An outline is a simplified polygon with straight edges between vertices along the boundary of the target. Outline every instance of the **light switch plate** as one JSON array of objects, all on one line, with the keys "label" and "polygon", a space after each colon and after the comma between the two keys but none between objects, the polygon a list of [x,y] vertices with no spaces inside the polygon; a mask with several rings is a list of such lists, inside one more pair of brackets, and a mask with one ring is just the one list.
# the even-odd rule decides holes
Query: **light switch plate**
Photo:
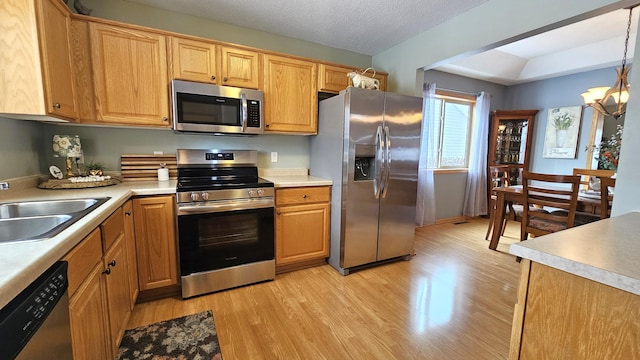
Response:
[{"label": "light switch plate", "polygon": [[272,163],[276,163],[278,160],[278,153],[276,152],[271,152],[271,161]]}]

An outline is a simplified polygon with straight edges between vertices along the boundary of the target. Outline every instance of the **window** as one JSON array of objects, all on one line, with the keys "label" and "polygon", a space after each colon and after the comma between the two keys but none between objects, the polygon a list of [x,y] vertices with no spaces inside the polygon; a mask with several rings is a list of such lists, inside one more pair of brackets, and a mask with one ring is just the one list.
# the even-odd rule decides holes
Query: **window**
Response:
[{"label": "window", "polygon": [[434,133],[434,141],[437,142],[436,153],[430,158],[429,167],[438,169],[451,168],[468,168],[468,163],[471,125],[475,104],[475,98],[468,98],[457,96],[449,96],[437,90],[435,102],[435,120],[430,130]]}]

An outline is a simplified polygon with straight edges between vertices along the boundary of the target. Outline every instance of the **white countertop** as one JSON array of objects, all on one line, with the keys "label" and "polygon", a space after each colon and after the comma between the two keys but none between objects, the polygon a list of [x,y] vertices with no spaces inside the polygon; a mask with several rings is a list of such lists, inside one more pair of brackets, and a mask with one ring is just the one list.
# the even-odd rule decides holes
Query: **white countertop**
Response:
[{"label": "white countertop", "polygon": [[563,231],[527,240],[510,246],[510,253],[551,267],[635,294],[640,296],[640,212],[632,212],[627,214],[576,227]]},{"label": "white countertop", "polygon": [[307,175],[277,175],[275,176],[260,176],[264,179],[273,182],[276,188],[287,187],[293,187],[316,186],[332,186],[332,180],[325,179],[311,176]]},{"label": "white countertop", "polygon": [[27,286],[54,263],[59,260],[94,229],[98,226],[114,211],[132,196],[170,194],[175,193],[176,180],[160,182],[156,181],[132,182],[124,182],[120,184],[106,187],[72,190],[48,190],[33,188],[13,191],[3,194],[1,202],[82,198],[97,198],[110,197],[111,199],[94,210],[54,237],[41,241],[0,244],[0,308],[2,308]]}]

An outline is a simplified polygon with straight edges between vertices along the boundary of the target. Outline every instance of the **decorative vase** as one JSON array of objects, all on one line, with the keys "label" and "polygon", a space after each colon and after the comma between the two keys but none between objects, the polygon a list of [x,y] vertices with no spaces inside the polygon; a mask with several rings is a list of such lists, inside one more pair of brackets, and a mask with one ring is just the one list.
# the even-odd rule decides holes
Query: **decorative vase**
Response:
[{"label": "decorative vase", "polygon": [[556,147],[559,148],[563,148],[564,146],[565,141],[567,132],[567,130],[560,129],[556,129]]}]

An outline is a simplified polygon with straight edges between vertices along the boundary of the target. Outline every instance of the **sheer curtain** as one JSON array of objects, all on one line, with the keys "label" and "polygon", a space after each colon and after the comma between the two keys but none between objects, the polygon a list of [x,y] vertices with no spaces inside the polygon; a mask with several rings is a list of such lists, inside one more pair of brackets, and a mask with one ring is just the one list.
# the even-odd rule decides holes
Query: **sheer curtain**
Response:
[{"label": "sheer curtain", "polygon": [[472,217],[487,214],[487,156],[488,140],[490,101],[491,95],[485,92],[481,92],[477,98],[471,135],[469,164],[463,209],[463,215]]},{"label": "sheer curtain", "polygon": [[418,183],[416,215],[416,222],[417,226],[431,225],[435,223],[435,197],[434,174],[433,170],[434,158],[437,154],[437,148],[438,144],[436,140],[437,135],[434,130],[435,122],[435,95],[436,83],[430,84],[425,83],[423,86],[423,116],[421,142],[418,176]]}]

